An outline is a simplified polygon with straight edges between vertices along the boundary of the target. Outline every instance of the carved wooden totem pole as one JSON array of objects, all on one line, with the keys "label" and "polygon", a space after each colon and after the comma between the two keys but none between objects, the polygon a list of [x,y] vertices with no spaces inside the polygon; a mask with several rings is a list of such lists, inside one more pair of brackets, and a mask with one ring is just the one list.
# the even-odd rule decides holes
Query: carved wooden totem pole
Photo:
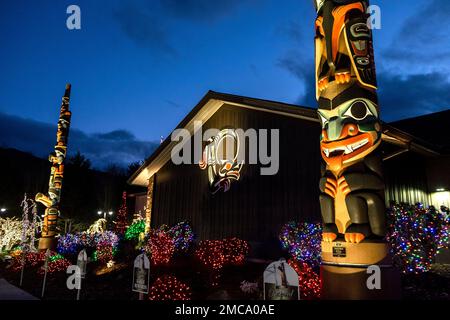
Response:
[{"label": "carved wooden totem pole", "polygon": [[365,293],[367,269],[370,265],[385,263],[388,255],[387,245],[383,240],[386,230],[384,186],[380,155],[378,149],[381,142],[382,132],[376,91],[377,87],[372,40],[372,33],[369,22],[368,1],[362,0],[315,0],[317,18],[315,24],[316,97],[318,102],[318,113],[322,126],[320,147],[323,160],[322,177],[320,181],[320,203],[323,221],[323,264],[322,269],[324,298],[372,298],[371,294]]},{"label": "carved wooden totem pole", "polygon": [[49,160],[51,163],[51,169],[49,183],[48,195],[38,193],[35,198],[36,201],[42,203],[46,208],[43,223],[41,237],[39,243],[39,249],[44,250],[56,247],[55,238],[57,231],[56,227],[59,214],[60,198],[64,172],[64,163],[67,152],[67,147],[70,124],[71,117],[71,113],[69,110],[69,105],[71,86],[67,84],[63,98],[57,127],[57,135],[56,144],[54,148],[54,152],[49,155]]}]

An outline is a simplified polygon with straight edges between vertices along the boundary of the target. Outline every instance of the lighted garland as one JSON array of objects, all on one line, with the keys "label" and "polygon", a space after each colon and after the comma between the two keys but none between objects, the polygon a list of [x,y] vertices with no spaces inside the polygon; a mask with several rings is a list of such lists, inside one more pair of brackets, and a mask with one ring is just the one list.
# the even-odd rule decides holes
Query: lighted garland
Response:
[{"label": "lighted garland", "polygon": [[125,240],[135,240],[139,239],[140,234],[145,232],[145,221],[141,219],[142,220],[139,220],[130,225],[126,230],[125,235]]},{"label": "lighted garland", "polygon": [[322,227],[320,223],[306,223],[289,222],[282,227],[279,237],[282,246],[295,260],[307,263],[314,267],[319,265],[321,260]]},{"label": "lighted garland", "polygon": [[169,301],[190,300],[192,295],[190,287],[186,284],[179,280],[174,276],[168,275],[164,275],[164,276],[157,278],[151,287],[149,291],[149,300],[164,301]]},{"label": "lighted garland", "polygon": [[156,230],[151,232],[144,249],[151,258],[151,263],[155,265],[163,265],[169,263],[174,253],[175,249],[174,243],[172,237],[165,232],[160,230]]},{"label": "lighted garland", "polygon": [[319,277],[317,273],[306,263],[293,260],[289,260],[288,263],[296,272],[298,274],[299,280],[300,291],[301,299],[306,300],[314,300],[320,298],[321,290],[321,282]]},{"label": "lighted garland", "polygon": [[426,208],[420,204],[413,206],[406,204],[392,204],[388,211],[388,215],[389,225],[387,239],[391,246],[391,251],[394,257],[394,261],[403,273],[419,273],[428,271],[434,261],[435,257],[439,250],[447,246],[449,242],[449,226],[442,214],[437,211],[434,207]]},{"label": "lighted garland", "polygon": [[177,224],[168,230],[167,234],[172,237],[174,244],[176,250],[186,252],[190,247],[194,239],[194,234],[192,229],[188,222],[184,221]]}]

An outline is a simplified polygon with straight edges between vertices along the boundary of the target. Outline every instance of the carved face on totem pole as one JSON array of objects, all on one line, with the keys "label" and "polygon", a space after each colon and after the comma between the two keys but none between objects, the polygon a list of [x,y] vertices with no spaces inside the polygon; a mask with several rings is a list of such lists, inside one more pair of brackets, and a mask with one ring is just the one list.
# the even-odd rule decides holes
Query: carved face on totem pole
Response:
[{"label": "carved face on totem pole", "polygon": [[[322,126],[320,142],[321,155],[326,165],[321,183],[321,207],[324,220],[324,240],[333,241],[339,234],[343,234],[348,242],[359,242],[371,234],[378,234],[382,235],[383,231],[371,229],[368,212],[364,212],[364,204],[355,204],[356,200],[350,200],[358,189],[371,189],[371,186],[360,186],[363,176],[354,177],[359,165],[361,174],[368,174],[369,170],[363,169],[365,162],[380,144],[382,135],[376,91],[376,77],[373,53],[372,34],[368,24],[369,15],[366,13],[369,1],[335,0],[315,0],[317,18],[315,24],[316,97],[318,101],[318,113]],[[377,193],[383,188],[382,183],[375,185]],[[363,228],[357,228],[361,224],[367,225]],[[376,172],[377,175],[381,177],[381,172]],[[351,216],[357,211],[356,217]],[[378,207],[380,201],[376,200]]]}]

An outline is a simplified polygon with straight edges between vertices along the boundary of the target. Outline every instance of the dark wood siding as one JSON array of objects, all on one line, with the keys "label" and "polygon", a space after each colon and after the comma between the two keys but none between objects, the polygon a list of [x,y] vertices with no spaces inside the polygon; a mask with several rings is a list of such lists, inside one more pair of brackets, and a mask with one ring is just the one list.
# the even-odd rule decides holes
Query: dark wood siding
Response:
[{"label": "dark wood siding", "polygon": [[156,175],[152,225],[157,226],[164,224],[173,224],[186,219],[191,221],[195,232],[200,239],[213,239],[236,236],[251,241],[262,241],[275,238],[283,224],[291,220],[320,220],[320,213],[318,202],[318,182],[320,171],[320,155],[318,142],[320,131],[319,125],[313,122],[265,112],[229,106],[224,106],[203,125],[203,131],[210,128],[222,129],[228,127],[245,129],[280,129],[280,158],[278,174],[273,176],[260,176],[260,165],[246,165],[242,168],[240,181],[232,183],[230,191],[213,195],[209,192],[207,172],[200,169],[198,165],[174,165],[170,160]]},{"label": "dark wood siding", "polygon": [[426,172],[427,166],[427,159],[411,152],[407,152],[384,162],[384,171],[386,187],[386,201],[388,205],[391,200],[399,203],[404,202],[412,204],[420,202],[427,206],[430,205],[430,199],[427,184],[427,176]]}]

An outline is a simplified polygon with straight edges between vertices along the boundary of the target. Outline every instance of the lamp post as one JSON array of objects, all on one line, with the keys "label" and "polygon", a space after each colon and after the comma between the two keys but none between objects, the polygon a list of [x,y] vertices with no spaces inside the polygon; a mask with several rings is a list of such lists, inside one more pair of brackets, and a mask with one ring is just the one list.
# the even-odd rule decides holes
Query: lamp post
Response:
[{"label": "lamp post", "polygon": [[0,213],[4,213],[8,210],[6,208],[0,208]]},{"label": "lamp post", "polygon": [[112,216],[114,212],[110,210],[111,211],[100,211],[100,210],[96,213],[101,216],[102,215],[104,216],[102,217],[106,220],[107,215]]}]

